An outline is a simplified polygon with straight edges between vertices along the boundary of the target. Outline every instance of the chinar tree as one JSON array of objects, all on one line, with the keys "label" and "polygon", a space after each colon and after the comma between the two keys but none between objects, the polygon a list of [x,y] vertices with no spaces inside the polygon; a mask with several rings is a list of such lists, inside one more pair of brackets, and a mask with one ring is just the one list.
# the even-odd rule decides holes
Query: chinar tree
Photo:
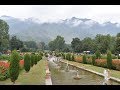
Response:
[{"label": "chinar tree", "polygon": [[10,65],[9,70],[10,78],[13,83],[13,85],[18,78],[19,74],[19,69],[20,69],[19,65],[19,61],[20,57],[18,52],[15,50],[13,51],[12,52],[10,60]]},{"label": "chinar tree", "polygon": [[55,51],[55,50],[62,51],[63,50],[65,46],[65,42],[64,37],[58,36],[57,35],[56,39],[52,40],[54,41],[49,42],[49,45],[48,43],[50,50]]},{"label": "chinar tree", "polygon": [[79,38],[73,38],[72,43],[71,41],[71,46],[74,52],[76,52],[80,53],[82,50],[82,43]]},{"label": "chinar tree", "polygon": [[9,45],[9,32],[8,34],[9,30],[9,25],[4,21],[0,19],[0,51],[2,51],[8,49]]}]

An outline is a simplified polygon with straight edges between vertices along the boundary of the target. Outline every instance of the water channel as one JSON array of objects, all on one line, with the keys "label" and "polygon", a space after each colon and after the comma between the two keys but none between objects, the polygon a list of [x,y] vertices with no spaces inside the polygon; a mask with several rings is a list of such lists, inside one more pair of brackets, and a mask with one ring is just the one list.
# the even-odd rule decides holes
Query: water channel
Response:
[{"label": "water channel", "polygon": [[[104,77],[100,76],[90,72],[84,70],[70,65],[68,65],[69,67],[69,71],[67,72],[65,71],[66,67],[66,64],[61,62],[60,64],[60,61],[58,65],[58,62],[48,61],[49,68],[51,73],[52,84],[55,85],[103,85],[104,79]],[[81,78],[82,79],[76,80],[74,78],[78,69],[78,73]],[[117,81],[110,80],[111,85],[120,85],[120,83],[116,82]],[[58,66],[59,64],[60,66],[60,67]]]}]

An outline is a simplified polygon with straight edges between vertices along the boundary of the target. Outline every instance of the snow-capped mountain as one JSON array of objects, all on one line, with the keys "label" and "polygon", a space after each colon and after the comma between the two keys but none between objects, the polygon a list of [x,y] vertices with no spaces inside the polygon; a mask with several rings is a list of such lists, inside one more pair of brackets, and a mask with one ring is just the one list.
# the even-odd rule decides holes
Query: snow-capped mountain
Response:
[{"label": "snow-capped mountain", "polygon": [[8,24],[10,27],[9,31],[10,35],[17,35],[20,39],[24,40],[28,40],[43,41],[47,43],[51,40],[53,40],[58,35],[64,36],[66,43],[70,43],[72,40],[72,38],[77,37],[81,39],[86,38],[84,37],[89,37],[94,38],[96,34],[108,34],[115,35],[120,32],[120,24],[118,23],[104,22],[106,23],[101,24],[96,21],[92,20],[93,19],[82,18],[78,18],[74,17],[63,20],[61,20],[57,22],[41,22],[39,19],[33,18],[32,17],[27,19],[22,20],[18,18],[16,18],[9,16],[4,16],[6,15],[2,16],[1,15],[0,19],[5,20]]}]

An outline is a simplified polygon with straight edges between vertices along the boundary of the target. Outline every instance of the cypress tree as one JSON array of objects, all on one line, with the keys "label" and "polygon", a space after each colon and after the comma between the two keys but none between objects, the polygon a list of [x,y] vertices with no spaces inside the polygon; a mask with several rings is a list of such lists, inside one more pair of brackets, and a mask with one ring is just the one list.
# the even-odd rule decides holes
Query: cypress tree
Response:
[{"label": "cypress tree", "polygon": [[68,53],[68,58],[69,62],[71,59],[71,55],[72,54]]},{"label": "cypress tree", "polygon": [[86,58],[86,54],[84,54],[83,57],[83,62],[82,60],[83,64],[87,64]]},{"label": "cypress tree", "polygon": [[112,69],[112,58],[111,51],[108,51],[107,54],[107,67],[110,69]]},{"label": "cypress tree", "polygon": [[94,54],[92,57],[92,64],[95,65],[96,56]]},{"label": "cypress tree", "polygon": [[29,72],[30,68],[30,55],[29,54],[25,54],[24,59],[24,68],[26,72]]},{"label": "cypress tree", "polygon": [[71,58],[72,62],[73,61],[75,60],[74,55],[74,53]]},{"label": "cypress tree", "polygon": [[14,84],[17,79],[18,79],[20,67],[19,64],[20,55],[19,54],[15,49],[14,52],[13,50],[10,58],[10,65],[9,70],[10,78],[13,83]]},{"label": "cypress tree", "polygon": [[101,58],[101,54],[99,50],[98,49],[95,53],[96,57],[96,59],[100,59]]},{"label": "cypress tree", "polygon": [[31,62],[31,68],[34,64],[34,54],[31,54],[31,60],[30,58]]},{"label": "cypress tree", "polygon": [[34,58],[34,64],[36,65],[38,60],[37,55],[34,55],[35,60]]}]

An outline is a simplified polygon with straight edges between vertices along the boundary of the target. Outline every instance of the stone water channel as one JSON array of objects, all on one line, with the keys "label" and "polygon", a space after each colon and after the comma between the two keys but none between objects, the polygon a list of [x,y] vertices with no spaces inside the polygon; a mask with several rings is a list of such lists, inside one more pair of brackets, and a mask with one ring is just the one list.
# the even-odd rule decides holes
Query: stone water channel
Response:
[{"label": "stone water channel", "polygon": [[[97,75],[88,71],[86,71],[82,69],[78,68],[74,66],[69,65],[69,72],[67,72],[65,71],[66,65],[66,63],[61,62],[57,63],[59,62],[48,61],[49,68],[51,73],[52,85],[103,85],[104,79],[104,77]],[[78,70],[79,76],[82,78],[78,80],[76,80],[74,78],[76,74],[76,70]],[[116,82],[117,81],[110,80],[111,85],[120,85],[120,83]],[[61,67],[59,69],[58,65],[58,63]]]}]

